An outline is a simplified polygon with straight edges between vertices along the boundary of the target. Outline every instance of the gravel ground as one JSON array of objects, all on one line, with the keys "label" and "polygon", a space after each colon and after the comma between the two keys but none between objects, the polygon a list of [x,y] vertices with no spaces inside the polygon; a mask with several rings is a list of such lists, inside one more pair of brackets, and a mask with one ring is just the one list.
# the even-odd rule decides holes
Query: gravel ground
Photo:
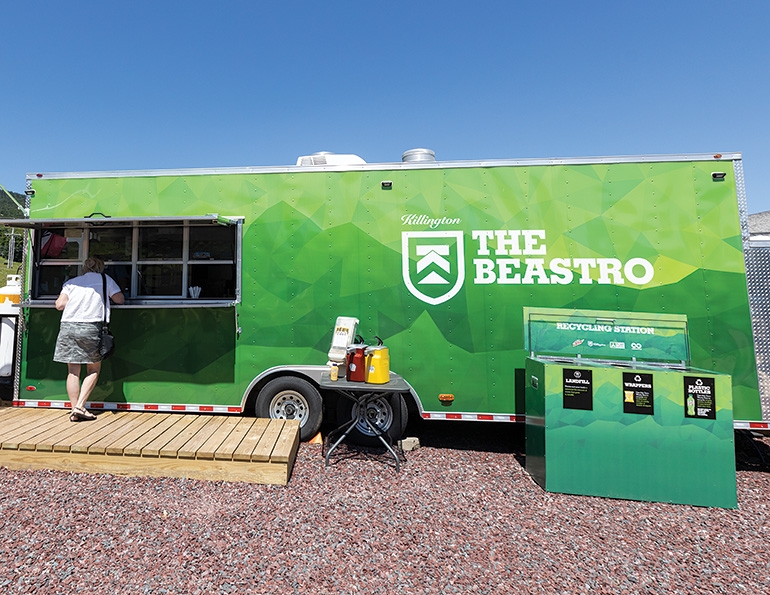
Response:
[{"label": "gravel ground", "polygon": [[409,428],[423,446],[407,455],[400,475],[376,453],[350,453],[325,470],[320,445],[302,444],[290,484],[285,487],[191,480],[135,478],[40,471],[0,471],[0,593],[131,594],[316,593],[320,594],[545,593],[756,594],[769,592],[770,562],[770,438],[738,439],[738,510],[725,510],[543,493],[523,469],[523,427],[441,422]]}]

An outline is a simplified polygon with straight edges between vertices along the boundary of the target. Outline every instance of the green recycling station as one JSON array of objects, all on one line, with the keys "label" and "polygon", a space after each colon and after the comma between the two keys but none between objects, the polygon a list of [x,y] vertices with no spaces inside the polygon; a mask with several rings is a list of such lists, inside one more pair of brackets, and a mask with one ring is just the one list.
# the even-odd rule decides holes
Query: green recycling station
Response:
[{"label": "green recycling station", "polygon": [[540,308],[525,308],[525,341],[530,350],[525,369],[526,395],[526,470],[544,490],[551,492],[729,508],[737,507],[731,378],[725,374],[690,367],[687,319],[683,316]]}]

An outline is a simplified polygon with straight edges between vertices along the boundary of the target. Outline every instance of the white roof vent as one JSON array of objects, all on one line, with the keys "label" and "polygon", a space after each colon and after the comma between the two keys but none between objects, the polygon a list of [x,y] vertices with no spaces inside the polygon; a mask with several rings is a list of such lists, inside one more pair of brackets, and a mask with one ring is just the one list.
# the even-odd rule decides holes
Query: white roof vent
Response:
[{"label": "white roof vent", "polygon": [[402,155],[402,162],[436,162],[434,151],[424,148],[417,148],[405,151]]},{"label": "white roof vent", "polygon": [[329,152],[318,152],[307,156],[300,156],[297,161],[296,166],[322,166],[327,165],[338,166],[366,164],[366,162],[359,156],[352,154],[337,154]]}]

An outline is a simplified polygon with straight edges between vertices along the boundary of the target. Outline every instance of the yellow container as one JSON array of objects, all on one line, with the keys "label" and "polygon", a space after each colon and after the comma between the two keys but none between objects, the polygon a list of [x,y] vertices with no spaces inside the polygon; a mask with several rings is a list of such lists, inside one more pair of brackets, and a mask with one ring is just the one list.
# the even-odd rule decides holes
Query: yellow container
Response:
[{"label": "yellow container", "polygon": [[365,382],[376,384],[384,384],[390,381],[390,368],[389,351],[387,347],[381,346],[371,346],[366,349],[366,377]]}]

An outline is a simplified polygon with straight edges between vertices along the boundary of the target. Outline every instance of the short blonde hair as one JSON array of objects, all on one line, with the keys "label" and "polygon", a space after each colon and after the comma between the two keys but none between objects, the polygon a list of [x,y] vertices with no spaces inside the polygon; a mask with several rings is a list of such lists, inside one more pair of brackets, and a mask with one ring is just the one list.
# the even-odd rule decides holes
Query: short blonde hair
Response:
[{"label": "short blonde hair", "polygon": [[102,259],[95,256],[93,256],[86,259],[83,265],[83,273],[91,272],[102,273],[104,270],[105,265]]}]

